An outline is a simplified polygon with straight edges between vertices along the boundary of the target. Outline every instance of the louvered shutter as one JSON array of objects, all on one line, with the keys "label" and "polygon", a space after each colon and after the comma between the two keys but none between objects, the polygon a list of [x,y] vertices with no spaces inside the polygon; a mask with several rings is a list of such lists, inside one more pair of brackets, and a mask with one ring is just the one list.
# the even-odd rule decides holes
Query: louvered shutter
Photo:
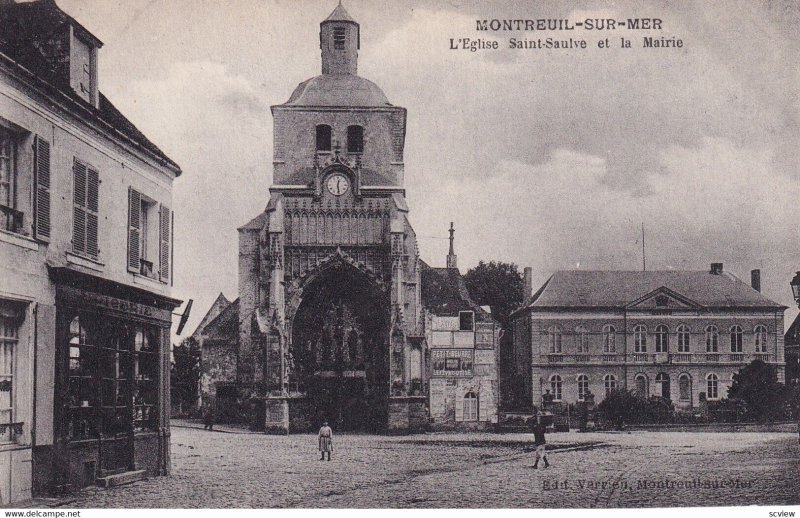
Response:
[{"label": "louvered shutter", "polygon": [[87,166],[76,159],[74,162],[73,169],[74,182],[73,187],[73,251],[77,253],[87,254],[87,237],[86,233],[87,227],[86,209],[87,177]]},{"label": "louvered shutter", "polygon": [[87,175],[86,221],[86,253],[91,256],[96,258],[99,252],[98,239],[98,223],[99,201],[99,174],[95,169],[88,168]]},{"label": "louvered shutter", "polygon": [[132,188],[129,188],[129,207],[128,252],[128,270],[136,273],[140,273],[140,258],[141,210],[141,194]]},{"label": "louvered shutter", "polygon": [[33,218],[35,238],[41,241],[49,241],[51,232],[50,209],[50,143],[37,135],[34,142],[34,172],[35,182],[34,205],[34,218]]},{"label": "louvered shutter", "polygon": [[168,282],[170,275],[170,248],[171,224],[170,209],[162,204],[159,211],[160,218],[159,225],[159,277],[162,282]]}]

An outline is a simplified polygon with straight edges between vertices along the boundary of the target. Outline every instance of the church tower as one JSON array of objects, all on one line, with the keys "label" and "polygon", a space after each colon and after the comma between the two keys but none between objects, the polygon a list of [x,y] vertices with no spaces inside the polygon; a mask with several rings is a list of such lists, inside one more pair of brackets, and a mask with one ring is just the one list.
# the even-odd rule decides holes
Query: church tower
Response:
[{"label": "church tower", "polygon": [[321,73],[299,84],[285,103],[271,107],[274,124],[273,184],[265,211],[240,229],[239,290],[239,332],[236,379],[240,397],[264,401],[266,431],[277,433],[314,429],[325,419],[340,430],[407,431],[425,427],[423,331],[418,250],[415,235],[407,219],[403,156],[406,126],[406,109],[392,105],[378,86],[356,74],[361,28],[340,3],[320,25]]}]

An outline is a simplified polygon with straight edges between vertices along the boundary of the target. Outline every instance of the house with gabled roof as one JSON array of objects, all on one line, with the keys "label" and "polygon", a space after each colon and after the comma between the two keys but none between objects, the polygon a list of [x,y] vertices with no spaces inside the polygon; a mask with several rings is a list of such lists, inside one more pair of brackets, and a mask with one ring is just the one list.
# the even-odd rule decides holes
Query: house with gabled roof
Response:
[{"label": "house with gabled roof", "polygon": [[722,263],[713,263],[709,271],[558,271],[512,315],[515,356],[515,375],[521,377],[533,407],[540,407],[548,392],[556,402],[577,403],[592,393],[598,402],[614,389],[632,390],[643,396],[658,396],[669,399],[680,409],[693,409],[703,400],[716,400],[726,397],[734,374],[755,359],[775,366],[780,382],[784,381],[784,357],[783,314],[786,307],[760,294],[760,271],[752,271],[752,286],[724,271]]}]

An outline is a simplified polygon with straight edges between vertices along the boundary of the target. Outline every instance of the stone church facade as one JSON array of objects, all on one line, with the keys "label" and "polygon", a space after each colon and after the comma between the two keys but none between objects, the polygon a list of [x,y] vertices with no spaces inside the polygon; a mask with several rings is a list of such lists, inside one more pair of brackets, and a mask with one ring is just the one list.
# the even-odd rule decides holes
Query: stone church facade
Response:
[{"label": "stone church facade", "polygon": [[[284,104],[273,106],[274,132],[273,182],[266,210],[239,229],[239,297],[195,333],[208,339],[204,353],[203,399],[217,398],[217,408],[226,406],[217,390],[221,388],[227,401],[250,401],[251,417],[268,432],[280,433],[313,429],[326,420],[340,429],[405,432],[434,428],[485,427],[496,421],[497,394],[496,343],[499,330],[489,314],[471,301],[458,271],[452,245],[447,268],[431,268],[420,260],[415,233],[409,222],[404,186],[405,109],[391,104],[378,86],[356,74],[361,27],[340,4],[319,26],[323,73],[300,84]],[[233,316],[238,317],[237,336],[229,336]]]}]

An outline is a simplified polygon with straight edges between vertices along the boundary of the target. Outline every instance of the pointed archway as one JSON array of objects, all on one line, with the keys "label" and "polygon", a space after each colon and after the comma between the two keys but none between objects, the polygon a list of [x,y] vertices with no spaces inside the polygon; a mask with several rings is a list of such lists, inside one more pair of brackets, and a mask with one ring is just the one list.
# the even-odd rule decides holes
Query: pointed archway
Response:
[{"label": "pointed archway", "polygon": [[292,315],[290,353],[291,361],[290,384],[298,387],[305,393],[304,420],[312,427],[318,427],[322,421],[328,421],[335,429],[377,432],[385,430],[388,417],[389,373],[389,296],[385,289],[366,273],[343,258],[338,258],[307,278],[295,300],[299,301]]}]

